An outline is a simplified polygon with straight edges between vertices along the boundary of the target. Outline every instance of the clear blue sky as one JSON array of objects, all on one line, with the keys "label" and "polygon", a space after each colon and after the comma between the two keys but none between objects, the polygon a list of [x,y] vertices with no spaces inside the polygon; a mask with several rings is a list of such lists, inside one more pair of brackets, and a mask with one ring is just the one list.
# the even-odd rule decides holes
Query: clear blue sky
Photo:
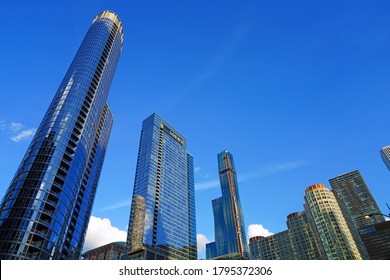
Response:
[{"label": "clear blue sky", "polygon": [[388,213],[385,202],[390,203],[390,174],[380,158],[379,148],[390,144],[389,115],[390,93],[390,3],[386,1],[236,1],[118,1],[23,1],[3,2],[1,51],[0,154],[0,197],[4,195],[31,140],[31,135],[38,126],[86,32],[94,17],[103,10],[110,9],[118,14],[124,26],[125,42],[109,97],[115,120],[92,213],[97,224],[105,218],[123,234],[128,223],[141,125],[145,118],[155,111],[187,138],[189,152],[194,156],[196,188],[197,232],[214,241],[214,233],[211,200],[221,195],[218,183],[217,154],[226,148],[234,155],[246,226],[260,224],[273,233],[286,229],[286,217],[289,213],[303,210],[305,188],[314,183],[324,183],[329,187],[328,178],[359,169],[382,211]]}]

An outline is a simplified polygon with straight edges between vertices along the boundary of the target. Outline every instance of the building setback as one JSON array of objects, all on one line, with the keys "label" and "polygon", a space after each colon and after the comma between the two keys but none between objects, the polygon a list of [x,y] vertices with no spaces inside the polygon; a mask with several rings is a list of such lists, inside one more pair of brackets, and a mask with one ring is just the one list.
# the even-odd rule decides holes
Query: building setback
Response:
[{"label": "building setback", "polygon": [[221,184],[222,196],[212,201],[214,217],[215,241],[206,245],[206,259],[249,259],[250,257],[248,246],[246,240],[246,234],[238,187],[237,176],[232,154],[226,150],[218,154],[218,165],[220,184]]},{"label": "building setback", "polygon": [[57,91],[2,201],[0,211],[0,259],[79,259],[81,253],[106,149],[113,121],[111,111],[106,101],[123,44],[123,32],[121,23],[116,14],[110,11],[104,11],[94,19],[64,78]]},{"label": "building setback", "polygon": [[194,177],[193,157],[186,151],[186,139],[170,125],[155,113],[143,121],[137,164],[129,223],[127,246],[129,259],[169,259],[190,260],[197,259]]}]

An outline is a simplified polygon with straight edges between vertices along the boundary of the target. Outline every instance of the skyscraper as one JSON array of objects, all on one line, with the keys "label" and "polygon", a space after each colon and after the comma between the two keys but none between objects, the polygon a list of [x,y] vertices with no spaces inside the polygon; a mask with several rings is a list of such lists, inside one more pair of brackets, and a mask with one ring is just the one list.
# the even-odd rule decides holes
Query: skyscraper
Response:
[{"label": "skyscraper", "polygon": [[155,113],[143,121],[134,186],[127,241],[129,259],[197,259],[194,177],[193,157],[186,151],[186,139],[170,125]]},{"label": "skyscraper", "polygon": [[390,145],[389,145],[387,146],[386,146],[382,148],[381,147],[380,154],[387,168],[390,170]]},{"label": "skyscraper", "polygon": [[[381,222],[385,221],[383,215],[378,215],[380,211],[378,206],[359,171],[355,169],[355,171],[338,176],[329,180],[333,190],[337,194],[337,198],[349,214],[350,215],[355,226],[358,229],[372,225]],[[365,218],[366,215],[373,215],[370,219]]]},{"label": "skyscraper", "polygon": [[0,208],[0,259],[78,259],[80,256],[101,170],[113,120],[111,111],[106,101],[123,44],[123,32],[121,23],[116,14],[110,11],[103,11],[94,19],[86,35],[52,101],[7,191]]},{"label": "skyscraper", "polygon": [[357,231],[353,224],[349,222],[343,210],[339,205],[334,193],[322,184],[316,184],[307,188],[305,197],[311,216],[312,216],[328,260],[336,260],[369,259],[369,256]]},{"label": "skyscraper", "polygon": [[209,259],[249,259],[250,257],[248,247],[246,240],[246,234],[238,187],[237,176],[232,154],[226,150],[218,154],[218,165],[220,184],[221,184],[222,196],[212,201],[214,217],[215,237],[215,241],[206,245],[206,257]]}]

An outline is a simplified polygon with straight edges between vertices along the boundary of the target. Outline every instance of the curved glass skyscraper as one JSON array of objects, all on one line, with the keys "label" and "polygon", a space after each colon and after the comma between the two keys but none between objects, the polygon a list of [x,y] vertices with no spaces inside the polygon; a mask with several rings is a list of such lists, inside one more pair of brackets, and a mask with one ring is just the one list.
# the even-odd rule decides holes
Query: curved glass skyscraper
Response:
[{"label": "curved glass skyscraper", "polygon": [[121,23],[117,15],[109,11],[104,11],[94,19],[51,104],[43,119],[1,204],[0,213],[0,259],[76,259],[80,256],[101,170],[113,120],[111,112],[106,102],[108,94],[123,44],[123,32]]},{"label": "curved glass skyscraper", "polygon": [[246,233],[239,193],[237,177],[233,157],[231,153],[226,150],[218,154],[218,165],[220,184],[221,184],[222,196],[212,201],[214,217],[215,235],[215,242],[206,244],[206,259],[249,259],[250,257],[248,246],[246,240]]}]

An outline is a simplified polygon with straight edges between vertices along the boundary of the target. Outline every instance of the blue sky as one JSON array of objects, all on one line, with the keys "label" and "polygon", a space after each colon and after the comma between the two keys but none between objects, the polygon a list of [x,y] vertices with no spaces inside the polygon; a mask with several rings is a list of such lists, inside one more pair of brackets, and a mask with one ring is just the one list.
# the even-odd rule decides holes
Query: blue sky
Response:
[{"label": "blue sky", "polygon": [[[359,169],[383,213],[389,213],[385,203],[390,203],[390,174],[380,158],[379,149],[390,144],[389,115],[390,89],[390,3],[386,1],[243,1],[55,1],[29,1],[3,2],[1,55],[0,152],[0,196],[4,195],[37,127],[94,17],[102,10],[109,9],[118,14],[124,26],[125,38],[123,49],[109,96],[109,102],[114,115],[114,124],[93,209],[88,242],[89,247],[124,236],[128,223],[138,147],[142,121],[155,111],[187,138],[188,149],[195,161],[197,231],[202,240],[214,240],[213,218],[211,200],[221,195],[217,171],[217,154],[227,148],[234,156],[246,226],[257,232],[262,227],[274,233],[286,229],[286,218],[289,213],[303,210],[305,188],[316,183],[324,183],[329,187],[328,178]],[[103,231],[108,232],[103,237],[98,235]]]}]

